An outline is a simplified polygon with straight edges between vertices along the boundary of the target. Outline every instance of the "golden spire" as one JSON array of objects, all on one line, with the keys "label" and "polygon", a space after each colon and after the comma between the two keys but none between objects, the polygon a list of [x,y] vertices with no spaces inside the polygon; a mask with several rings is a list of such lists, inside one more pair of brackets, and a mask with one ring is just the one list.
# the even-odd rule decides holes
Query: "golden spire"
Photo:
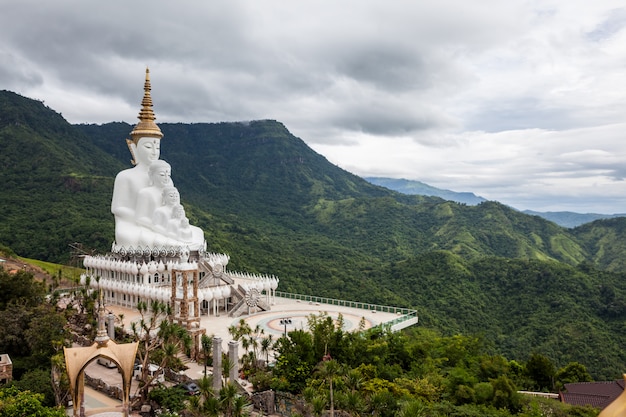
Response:
[{"label": "golden spire", "polygon": [[148,68],[146,68],[146,74],[144,88],[144,94],[142,102],[142,107],[138,115],[139,123],[134,128],[130,135],[133,143],[137,144],[138,140],[143,137],[149,137],[161,139],[163,135],[159,127],[155,122],[156,118],[152,108],[153,105],[150,92],[151,91],[151,87]]}]

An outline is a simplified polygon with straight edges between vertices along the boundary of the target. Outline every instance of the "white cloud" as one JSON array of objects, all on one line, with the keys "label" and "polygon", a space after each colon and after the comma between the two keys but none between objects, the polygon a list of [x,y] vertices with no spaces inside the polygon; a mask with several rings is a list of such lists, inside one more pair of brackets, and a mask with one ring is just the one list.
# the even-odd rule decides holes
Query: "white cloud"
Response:
[{"label": "white cloud", "polygon": [[150,66],[158,122],[210,122],[269,118],[278,120],[337,165],[358,174],[409,178],[457,191],[470,191],[521,208],[624,213],[625,173],[624,125],[626,38],[626,8],[617,0],[528,1],[524,0],[468,2],[457,0],[380,2],[371,0],[265,1],[103,2],[25,0],[3,4],[0,20],[0,87],[46,102],[72,122],[135,121],[141,96],[144,67]]}]

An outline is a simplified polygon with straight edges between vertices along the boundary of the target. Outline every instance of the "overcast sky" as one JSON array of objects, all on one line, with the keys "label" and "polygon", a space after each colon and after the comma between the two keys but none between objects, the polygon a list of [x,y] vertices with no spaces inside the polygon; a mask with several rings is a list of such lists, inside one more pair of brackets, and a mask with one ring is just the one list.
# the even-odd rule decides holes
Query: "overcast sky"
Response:
[{"label": "overcast sky", "polygon": [[274,119],[284,123],[288,129],[331,162],[358,175],[415,179],[440,188],[474,193],[524,210],[626,213],[626,7],[623,0],[429,0],[411,1],[328,0],[170,1],[0,0],[0,87],[42,101],[73,123],[103,123],[115,120],[136,124],[146,65],[150,68],[157,122],[209,122]]}]

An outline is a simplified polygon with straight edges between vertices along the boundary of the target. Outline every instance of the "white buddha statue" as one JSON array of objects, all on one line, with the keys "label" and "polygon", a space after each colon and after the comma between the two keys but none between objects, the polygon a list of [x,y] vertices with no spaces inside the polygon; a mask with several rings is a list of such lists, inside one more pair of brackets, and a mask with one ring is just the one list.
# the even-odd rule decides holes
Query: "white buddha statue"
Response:
[{"label": "white buddha statue", "polygon": [[132,139],[127,139],[127,144],[133,157],[132,163],[134,167],[119,172],[115,180],[111,208],[115,218],[115,242],[118,247],[128,248],[163,246],[189,246],[191,250],[203,248],[204,242],[204,235],[201,229],[195,228],[201,232],[201,236],[196,232],[190,241],[182,241],[170,238],[166,234],[156,231],[152,222],[154,211],[163,204],[162,199],[162,189],[172,185],[171,178],[171,169],[167,162],[159,160],[160,152],[160,141],[163,135],[155,120],[150,93],[151,88],[148,69],[147,69],[141,110],[138,117],[140,121],[134,128],[130,135]]},{"label": "white buddha statue", "polygon": [[172,235],[168,230],[170,222],[174,215],[174,208],[178,205],[180,205],[180,197],[177,188],[173,186],[163,188],[162,193],[162,200],[163,204],[154,211],[151,222],[153,226],[154,230],[164,235]]},{"label": "white buddha statue", "polygon": [[156,160],[151,163],[147,173],[150,180],[150,185],[140,190],[138,196],[136,204],[136,211],[135,216],[138,223],[143,226],[153,229],[152,221],[155,210],[163,205],[163,188],[174,186],[171,177],[171,167],[166,161],[160,160]]},{"label": "white buddha statue", "polygon": [[191,226],[187,217],[186,216],[184,208],[181,204],[175,205],[172,211],[170,220],[168,222],[168,226],[167,233],[172,237],[184,241],[192,241],[194,236],[193,234],[194,230],[193,231],[194,226]]},{"label": "white buddha statue", "polygon": [[178,190],[175,187],[172,186],[163,188],[162,195],[163,205],[158,208],[154,211],[152,222],[153,228],[157,233],[187,244],[192,248],[204,242],[204,234],[201,228],[190,225],[188,219],[185,214],[184,208],[180,203],[180,198]]}]

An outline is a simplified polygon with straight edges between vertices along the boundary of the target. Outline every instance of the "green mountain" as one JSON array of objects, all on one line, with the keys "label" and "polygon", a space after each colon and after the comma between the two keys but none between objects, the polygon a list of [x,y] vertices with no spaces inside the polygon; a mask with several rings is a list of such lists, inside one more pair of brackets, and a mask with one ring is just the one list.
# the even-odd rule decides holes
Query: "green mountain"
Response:
[{"label": "green mountain", "polygon": [[[618,348],[626,343],[622,328],[626,315],[622,301],[626,293],[622,245],[626,219],[601,220],[571,231],[536,216],[529,216],[494,201],[468,206],[434,197],[405,195],[372,184],[329,163],[278,122],[269,120],[244,123],[192,124],[159,124],[164,134],[160,155],[172,165],[172,175],[192,223],[204,229],[210,251],[230,254],[230,269],[279,275],[280,290],[418,308],[422,325],[439,328],[443,333],[481,334],[496,352],[524,361],[534,349],[551,357],[559,366],[575,359],[587,365],[596,378],[618,378],[626,355]],[[3,185],[3,197],[0,201],[0,242],[22,256],[67,263],[73,241],[104,254],[111,247],[114,225],[110,204],[114,175],[131,164],[125,141],[133,126],[123,123],[72,126],[42,103],[6,91],[0,92],[0,175]]]}]

